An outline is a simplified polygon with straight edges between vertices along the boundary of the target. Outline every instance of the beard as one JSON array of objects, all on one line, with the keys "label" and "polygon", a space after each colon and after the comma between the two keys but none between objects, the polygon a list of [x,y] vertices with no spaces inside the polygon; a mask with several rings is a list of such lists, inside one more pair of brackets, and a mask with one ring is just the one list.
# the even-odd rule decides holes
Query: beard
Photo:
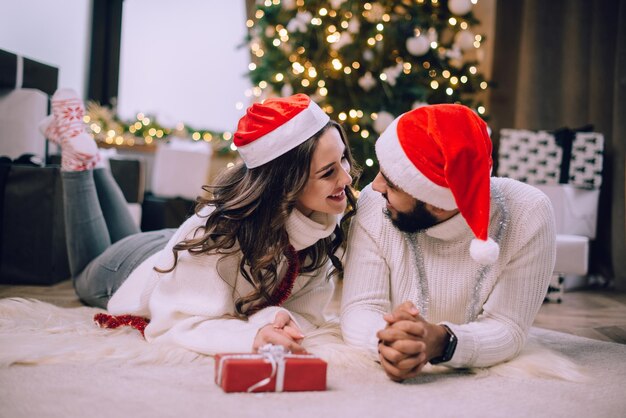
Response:
[{"label": "beard", "polygon": [[384,208],[384,213],[391,221],[394,226],[401,231],[407,233],[414,233],[423,231],[439,223],[439,220],[427,210],[424,202],[416,200],[415,204],[412,210],[408,212],[403,212],[397,211],[395,217],[391,213],[388,209]]}]

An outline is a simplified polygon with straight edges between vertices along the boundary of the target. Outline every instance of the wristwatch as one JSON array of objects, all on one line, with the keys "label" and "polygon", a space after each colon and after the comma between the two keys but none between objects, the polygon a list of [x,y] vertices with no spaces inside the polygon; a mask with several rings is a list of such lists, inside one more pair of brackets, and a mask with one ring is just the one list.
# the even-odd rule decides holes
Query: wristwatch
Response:
[{"label": "wristwatch", "polygon": [[432,364],[437,364],[449,361],[451,360],[454,354],[457,344],[457,339],[456,335],[452,332],[448,326],[442,325],[446,331],[448,335],[448,339],[444,348],[442,355],[434,358],[429,361]]}]

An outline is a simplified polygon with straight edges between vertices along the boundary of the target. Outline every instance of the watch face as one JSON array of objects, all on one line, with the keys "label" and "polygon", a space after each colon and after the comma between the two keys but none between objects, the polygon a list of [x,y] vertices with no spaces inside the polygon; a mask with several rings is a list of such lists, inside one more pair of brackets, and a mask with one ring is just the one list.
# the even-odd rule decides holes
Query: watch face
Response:
[{"label": "watch face", "polygon": [[443,325],[443,326],[448,334],[448,340],[444,349],[442,356],[431,360],[431,364],[435,364],[451,360],[454,354],[457,344],[457,340],[456,336],[447,326]]},{"label": "watch face", "polygon": [[450,337],[447,345],[446,350],[445,356],[447,357],[447,361],[449,361],[452,357],[455,351],[457,343],[457,339],[455,334],[453,334],[450,330]]}]

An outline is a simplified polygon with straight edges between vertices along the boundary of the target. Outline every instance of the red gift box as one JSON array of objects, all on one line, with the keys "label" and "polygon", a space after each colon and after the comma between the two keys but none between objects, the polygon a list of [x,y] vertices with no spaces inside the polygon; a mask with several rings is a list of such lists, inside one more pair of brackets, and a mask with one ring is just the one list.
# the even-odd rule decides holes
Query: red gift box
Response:
[{"label": "red gift box", "polygon": [[326,390],[326,380],[327,362],[313,355],[307,354],[292,354],[284,351],[282,346],[261,347],[258,353],[232,353],[215,355],[215,382],[226,392],[317,391]]}]

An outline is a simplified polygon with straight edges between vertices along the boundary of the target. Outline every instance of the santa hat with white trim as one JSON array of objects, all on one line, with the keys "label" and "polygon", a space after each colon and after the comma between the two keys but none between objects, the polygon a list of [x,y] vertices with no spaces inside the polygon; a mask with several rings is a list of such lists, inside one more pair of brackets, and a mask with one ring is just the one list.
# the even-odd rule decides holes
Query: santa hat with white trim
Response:
[{"label": "santa hat with white trim", "polygon": [[290,97],[280,98],[270,98],[261,103],[256,103],[248,108],[246,114],[239,121],[237,130],[233,141],[238,151],[248,168],[254,168],[262,165],[282,155],[306,141],[323,128],[330,120],[329,116],[314,102],[306,94],[296,94]]},{"label": "santa hat with white trim", "polygon": [[470,256],[481,264],[494,264],[499,256],[499,246],[488,235],[490,211],[490,179],[492,164],[492,146],[486,123],[473,111],[466,106],[454,104],[439,104],[420,107],[403,114],[394,120],[381,135],[375,145],[377,157],[382,171],[390,181],[417,199],[446,210],[458,209],[475,236],[470,246]]}]

